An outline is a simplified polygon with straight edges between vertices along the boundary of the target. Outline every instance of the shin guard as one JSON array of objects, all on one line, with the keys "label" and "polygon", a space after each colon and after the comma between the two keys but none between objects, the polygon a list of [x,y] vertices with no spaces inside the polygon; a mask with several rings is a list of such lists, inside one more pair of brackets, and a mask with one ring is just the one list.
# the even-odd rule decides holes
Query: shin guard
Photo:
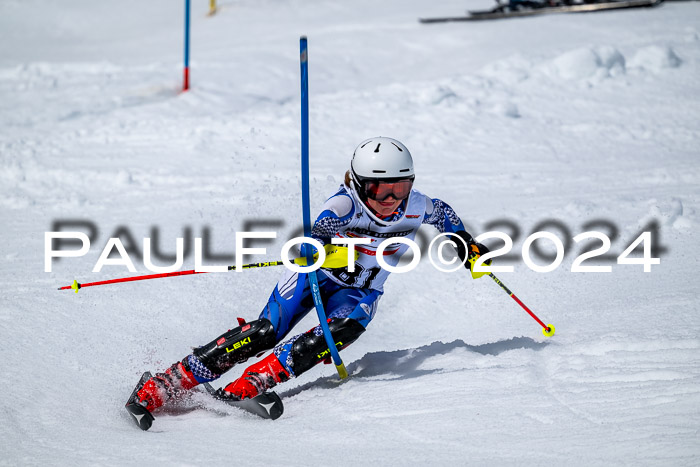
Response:
[{"label": "shin guard", "polygon": [[[275,348],[275,353],[283,364],[293,376],[298,376],[322,361],[330,360],[331,354],[320,326],[317,326],[305,333],[297,336]],[[366,330],[359,322],[350,318],[331,318],[329,322],[329,328],[335,341],[336,349],[341,350],[356,340]]]},{"label": "shin guard", "polygon": [[209,370],[213,373],[219,375],[224,373],[236,364],[244,362],[250,357],[261,353],[274,347],[276,343],[276,334],[273,326],[268,319],[262,318],[242,325],[225,333],[213,341],[194,350],[193,355]]}]

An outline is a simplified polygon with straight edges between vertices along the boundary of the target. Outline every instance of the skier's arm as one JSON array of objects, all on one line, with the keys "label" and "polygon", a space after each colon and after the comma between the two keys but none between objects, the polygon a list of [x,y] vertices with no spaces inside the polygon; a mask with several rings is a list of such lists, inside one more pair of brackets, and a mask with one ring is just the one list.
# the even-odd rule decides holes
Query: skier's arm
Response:
[{"label": "skier's arm", "polygon": [[423,224],[428,224],[434,226],[440,233],[455,233],[461,231],[465,231],[465,227],[460,218],[448,204],[438,198],[432,199],[426,196],[426,212],[423,220]]},{"label": "skier's arm", "polygon": [[[471,262],[464,259],[474,256],[472,255],[480,256],[490,251],[485,245],[475,242],[471,234],[467,232],[464,225],[459,217],[449,205],[440,199],[431,199],[426,196],[426,213],[423,220],[423,224],[428,224],[434,226],[440,233],[452,233],[460,237],[465,242],[456,241],[458,257],[464,262],[466,269],[471,269]],[[486,263],[490,264],[490,260]]]},{"label": "skier's arm", "polygon": [[324,204],[319,215],[315,221],[311,233],[311,237],[320,241],[323,245],[331,243],[331,238],[335,237],[340,231],[342,227],[350,223],[355,212],[354,205],[350,196],[344,193],[338,193],[327,200]]}]

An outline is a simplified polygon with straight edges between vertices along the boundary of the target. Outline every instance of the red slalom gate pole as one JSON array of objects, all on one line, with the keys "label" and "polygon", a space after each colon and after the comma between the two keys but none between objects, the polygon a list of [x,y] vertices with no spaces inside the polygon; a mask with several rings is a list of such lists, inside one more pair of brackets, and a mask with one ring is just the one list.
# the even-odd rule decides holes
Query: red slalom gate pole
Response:
[{"label": "red slalom gate pole", "polygon": [[549,324],[545,325],[544,322],[539,319],[515,294],[492,273],[489,273],[489,277],[490,277],[512,298],[539,324],[542,326],[544,335],[550,337],[555,334],[555,329],[553,325]]}]

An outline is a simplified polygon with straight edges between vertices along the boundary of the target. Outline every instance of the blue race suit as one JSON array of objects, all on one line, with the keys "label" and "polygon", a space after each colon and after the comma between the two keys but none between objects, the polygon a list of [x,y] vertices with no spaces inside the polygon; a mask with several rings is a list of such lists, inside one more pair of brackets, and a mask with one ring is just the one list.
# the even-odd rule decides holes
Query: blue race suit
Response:
[{"label": "blue race suit", "polygon": [[[324,244],[331,243],[331,237],[354,238],[363,237],[370,240],[370,245],[356,245],[359,255],[352,273],[346,269],[319,269],[317,275],[322,299],[328,319],[351,318],[366,328],[375,315],[379,298],[383,292],[383,284],[389,274],[388,270],[380,267],[376,259],[376,247],[387,238],[402,237],[414,240],[419,227],[423,224],[430,224],[440,232],[457,232],[466,228],[451,207],[439,199],[431,199],[415,189],[385,224],[380,224],[368,216],[363,203],[358,200],[355,191],[342,184],[338,191],[326,201],[312,229],[312,237]],[[271,295],[260,316],[269,320],[274,327],[278,342],[282,341],[289,332],[314,306],[307,274],[288,271],[284,273]],[[277,345],[274,350],[284,367],[293,375],[294,364],[290,350],[301,334]],[[401,256],[409,247],[402,243],[395,243],[384,250],[384,259],[388,265],[396,266]],[[312,332],[319,336],[323,333],[319,324]]]}]

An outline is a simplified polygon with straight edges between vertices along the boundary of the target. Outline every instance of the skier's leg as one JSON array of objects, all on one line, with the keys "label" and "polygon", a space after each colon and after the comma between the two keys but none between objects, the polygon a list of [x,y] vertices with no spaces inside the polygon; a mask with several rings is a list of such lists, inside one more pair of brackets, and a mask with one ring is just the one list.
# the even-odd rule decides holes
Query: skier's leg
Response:
[{"label": "skier's leg", "polygon": [[[307,274],[303,273],[296,273],[288,269],[281,277],[269,298],[268,302],[259,316],[260,319],[266,318],[271,322],[275,330],[277,342],[281,341],[289,332],[314,306]],[[333,288],[334,284],[330,280],[319,274],[319,285],[324,296],[328,287]]]},{"label": "skier's leg", "polygon": [[252,356],[273,348],[311,308],[313,303],[305,274],[297,274],[287,270],[278,282],[258,320],[247,323],[239,317],[240,326],[227,332],[205,345],[196,349],[181,361],[174,364],[164,372],[151,377],[136,393],[136,402],[151,411],[155,410],[174,397],[181,395],[199,384],[212,381],[218,378],[236,364],[244,362]]},{"label": "skier's leg", "polygon": [[[301,374],[321,362],[330,358],[330,353],[320,325],[304,333],[296,336],[277,346],[272,353],[259,362],[248,367],[240,378],[226,386],[224,391],[239,399],[254,397],[281,382]],[[381,293],[364,289],[339,289],[327,302],[329,328],[339,351],[356,340],[365,330],[366,325],[371,321],[376,310],[377,301]]]},{"label": "skier's leg", "polygon": [[246,361],[250,356],[261,353],[273,347],[277,342],[273,326],[267,319],[258,319],[228,331],[209,343],[196,349],[181,361],[174,364],[163,373],[158,373],[149,379],[145,383],[136,393],[136,398],[138,403],[151,411],[155,410],[171,399],[181,395],[199,384],[215,380],[234,365]]},{"label": "skier's leg", "polygon": [[194,371],[199,370],[199,374],[194,374],[200,378],[199,383],[212,381],[227,371],[236,364],[244,362],[254,355],[259,354],[273,347],[277,342],[274,328],[268,319],[262,318],[242,325],[225,333],[209,343],[196,349],[189,360]]},{"label": "skier's leg", "polygon": [[[326,305],[329,328],[335,341],[336,348],[340,351],[355,341],[363,333],[375,314],[381,293],[373,290],[365,289],[342,288],[331,296]],[[330,353],[320,324],[305,333],[294,337],[274,348],[274,353],[293,376],[298,376],[322,361],[330,361]]]}]

